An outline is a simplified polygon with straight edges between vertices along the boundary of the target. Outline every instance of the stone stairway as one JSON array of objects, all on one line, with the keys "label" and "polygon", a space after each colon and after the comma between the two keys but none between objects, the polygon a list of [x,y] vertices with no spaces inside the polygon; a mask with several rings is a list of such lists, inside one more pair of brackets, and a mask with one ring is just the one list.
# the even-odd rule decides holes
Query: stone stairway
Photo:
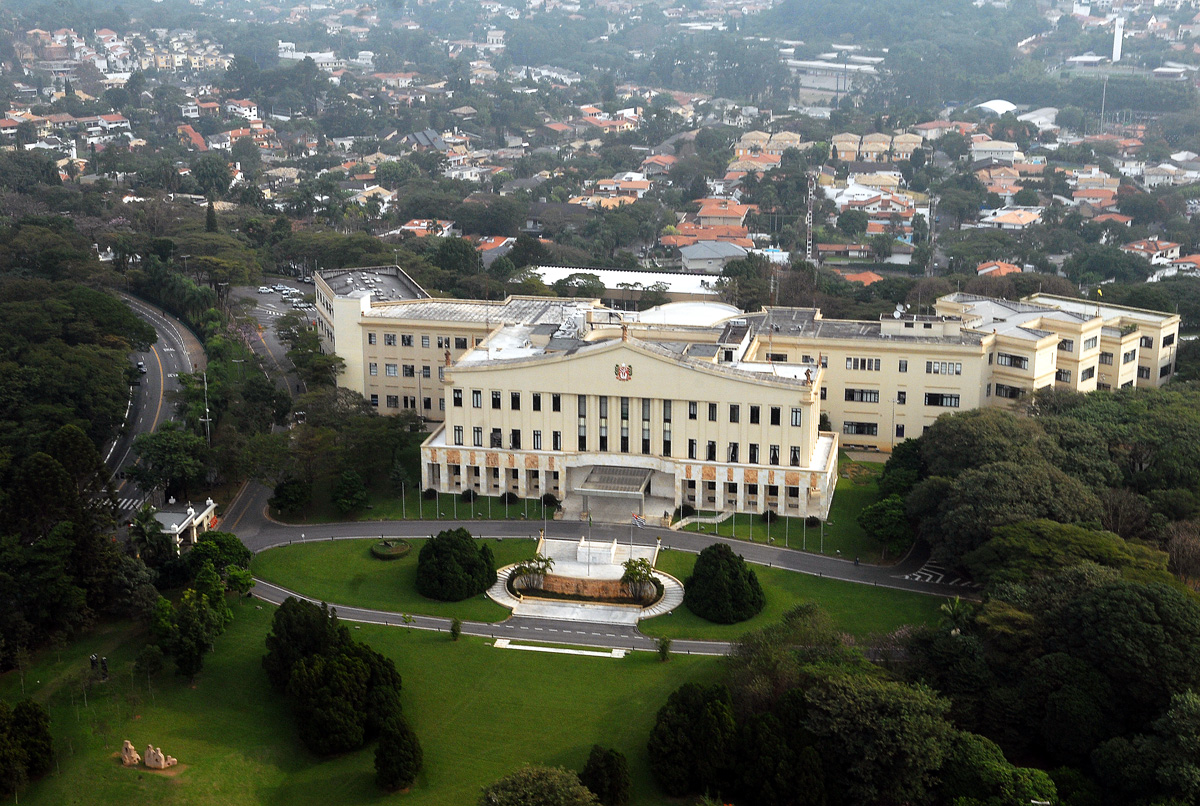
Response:
[{"label": "stone stairway", "polygon": [[497,570],[497,582],[487,591],[487,595],[494,601],[503,606],[513,610],[520,602],[509,593],[507,586],[508,581],[515,566],[511,565]]},{"label": "stone stairway", "polygon": [[642,610],[641,618],[644,619],[662,615],[675,609],[683,603],[684,593],[682,585],[676,578],[655,570],[654,574],[664,586],[664,596],[655,604]]}]

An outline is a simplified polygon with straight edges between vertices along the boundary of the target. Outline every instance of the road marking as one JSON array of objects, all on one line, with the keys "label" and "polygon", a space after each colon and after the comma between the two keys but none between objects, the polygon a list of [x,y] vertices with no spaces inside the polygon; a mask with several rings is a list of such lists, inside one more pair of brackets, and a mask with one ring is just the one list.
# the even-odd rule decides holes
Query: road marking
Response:
[{"label": "road marking", "polygon": [[[151,432],[155,430],[158,424],[162,408],[165,380],[162,361],[157,349],[151,344],[151,349],[158,367],[160,378],[159,392],[155,414],[150,430]],[[118,493],[127,485],[128,479],[123,479],[117,489]],[[135,459],[134,465],[140,463],[140,456]],[[144,414],[139,416],[139,423]],[[168,349],[164,347],[164,351]]]}]

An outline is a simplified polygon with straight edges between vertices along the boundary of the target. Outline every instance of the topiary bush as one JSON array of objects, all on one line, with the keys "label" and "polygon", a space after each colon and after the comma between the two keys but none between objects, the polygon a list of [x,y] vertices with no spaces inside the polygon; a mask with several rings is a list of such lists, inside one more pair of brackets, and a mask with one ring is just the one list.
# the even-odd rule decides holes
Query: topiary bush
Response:
[{"label": "topiary bush", "polygon": [[461,494],[461,500],[465,503],[470,503],[476,500],[479,496],[475,490],[471,489],[466,489]]},{"label": "topiary bush", "polygon": [[690,504],[684,503],[679,506],[676,511],[676,520],[680,520],[693,517],[697,514],[696,508]]},{"label": "topiary bush", "polygon": [[560,504],[559,500],[551,493],[546,493],[541,498],[542,505],[555,511],[559,508]]},{"label": "topiary bush", "polygon": [[432,488],[426,488],[422,493],[422,498],[427,501],[431,500],[435,500],[438,496],[437,490],[431,487]]},{"label": "topiary bush", "polygon": [[382,560],[391,560],[398,559],[407,555],[411,549],[411,545],[407,541],[400,539],[394,538],[379,541],[372,545],[371,550],[371,554],[376,558]]},{"label": "topiary bush", "polygon": [[761,518],[765,523],[772,524],[777,522],[780,517],[777,512],[767,509],[761,514]]},{"label": "topiary bush", "polygon": [[485,591],[496,581],[495,560],[490,548],[473,540],[471,535],[465,528],[444,531],[427,541],[419,552],[416,581],[417,591],[429,598],[444,601],[460,601]]},{"label": "topiary bush", "polygon": [[502,504],[509,505],[521,503],[518,495],[511,491],[507,491],[500,497],[500,501]]},{"label": "topiary bush", "polygon": [[765,596],[755,574],[740,555],[736,555],[728,545],[720,543],[711,545],[702,551],[696,561],[692,575],[685,580],[685,605],[695,614],[707,620],[717,623],[729,624],[747,620],[760,612],[765,605]]}]

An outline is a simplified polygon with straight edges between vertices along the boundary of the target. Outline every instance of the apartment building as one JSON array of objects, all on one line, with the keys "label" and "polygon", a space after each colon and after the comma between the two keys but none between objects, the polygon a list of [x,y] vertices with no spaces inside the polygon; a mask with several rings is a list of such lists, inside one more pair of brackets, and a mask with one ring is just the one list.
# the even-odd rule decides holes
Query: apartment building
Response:
[{"label": "apartment building", "polygon": [[825,516],[836,477],[836,454],[840,445],[883,449],[920,434],[944,413],[988,406],[1016,407],[1035,390],[1052,387],[1084,392],[1165,383],[1173,372],[1179,316],[1044,294],[1012,302],[960,293],[938,299],[933,315],[892,314],[875,321],[826,320],[816,308],[768,308],[753,314],[735,314],[724,304],[700,301],[669,304],[644,313],[613,310],[592,299],[512,297],[500,302],[432,298],[395,266],[321,272],[316,276],[317,326],[325,348],[346,360],[340,384],[360,393],[383,414],[415,409],[434,427],[422,448],[422,484],[440,491],[533,497],[553,493],[572,514],[624,507],[653,515],[686,503],[701,509]]}]

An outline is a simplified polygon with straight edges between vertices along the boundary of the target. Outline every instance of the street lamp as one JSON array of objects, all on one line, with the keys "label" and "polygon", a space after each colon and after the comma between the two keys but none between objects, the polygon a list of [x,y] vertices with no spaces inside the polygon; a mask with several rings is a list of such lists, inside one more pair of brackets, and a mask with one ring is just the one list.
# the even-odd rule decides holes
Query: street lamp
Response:
[{"label": "street lamp", "polygon": [[202,374],[204,382],[204,388],[205,416],[201,421],[205,423],[206,436],[209,447],[211,447],[211,431],[210,426],[211,422],[210,411],[208,403],[208,388],[206,370]]}]

